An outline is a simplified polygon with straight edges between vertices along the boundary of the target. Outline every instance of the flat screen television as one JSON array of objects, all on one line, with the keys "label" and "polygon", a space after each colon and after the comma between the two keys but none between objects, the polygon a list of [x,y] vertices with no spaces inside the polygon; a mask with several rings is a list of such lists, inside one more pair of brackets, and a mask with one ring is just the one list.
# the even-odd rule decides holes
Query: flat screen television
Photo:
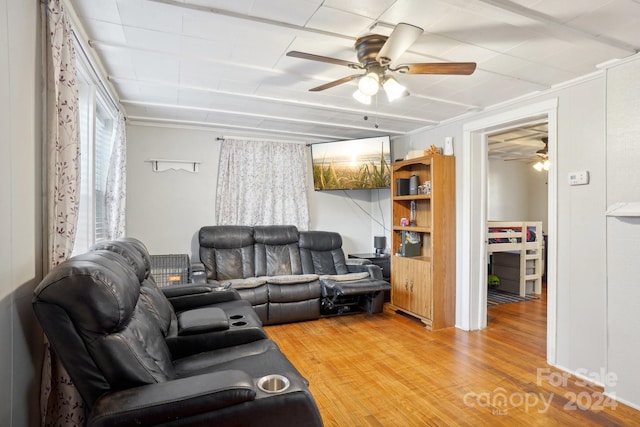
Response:
[{"label": "flat screen television", "polygon": [[390,136],[376,137],[311,144],[314,186],[315,191],[328,190],[345,190],[390,188],[391,173],[390,169],[391,159]]}]

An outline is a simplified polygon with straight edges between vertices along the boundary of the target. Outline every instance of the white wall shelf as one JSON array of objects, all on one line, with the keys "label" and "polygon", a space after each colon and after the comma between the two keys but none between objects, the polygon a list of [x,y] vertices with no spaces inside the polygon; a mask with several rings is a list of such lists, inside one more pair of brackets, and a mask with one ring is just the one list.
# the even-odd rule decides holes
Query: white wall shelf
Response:
[{"label": "white wall shelf", "polygon": [[193,173],[197,173],[198,172],[200,161],[184,160],[158,159],[151,159],[144,161],[151,163],[153,172],[163,172],[169,170],[182,170]]},{"label": "white wall shelf", "polygon": [[616,203],[608,207],[606,212],[606,216],[615,217],[640,217],[640,202],[623,202],[619,203]]}]

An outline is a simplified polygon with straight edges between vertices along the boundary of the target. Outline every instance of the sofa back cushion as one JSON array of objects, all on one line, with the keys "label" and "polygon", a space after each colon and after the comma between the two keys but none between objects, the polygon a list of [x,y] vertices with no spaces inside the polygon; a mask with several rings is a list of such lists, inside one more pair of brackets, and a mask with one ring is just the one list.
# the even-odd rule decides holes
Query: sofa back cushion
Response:
[{"label": "sofa back cushion", "polygon": [[175,312],[171,304],[161,290],[160,290],[150,274],[150,257],[145,246],[140,242],[135,239],[119,239],[117,240],[109,240],[100,242],[91,247],[89,251],[108,251],[102,255],[108,257],[112,256],[107,252],[112,252],[119,255],[124,258],[136,274],[140,283],[140,293],[141,303],[144,303],[149,313],[153,314],[164,336],[168,336],[171,332],[171,328],[176,328],[177,320]]},{"label": "sofa back cushion", "polygon": [[299,249],[298,244],[299,233],[296,227],[292,225],[275,225],[271,226],[258,226],[254,227],[255,252],[255,270],[256,276],[273,276],[302,274],[302,269]]},{"label": "sofa back cushion", "polygon": [[90,406],[104,392],[164,381],[175,376],[169,350],[157,322],[140,301],[140,282],[134,271],[123,257],[113,252],[97,250],[73,258],[61,264],[50,272],[34,291],[33,306],[39,321],[49,339],[51,346],[66,368],[86,403]]},{"label": "sofa back cushion", "polygon": [[299,246],[303,273],[308,274],[329,275],[344,274],[348,273],[345,257],[342,248],[342,239],[339,233],[323,231],[302,231],[299,236]]},{"label": "sofa back cushion", "polygon": [[207,280],[218,281],[247,278],[256,276],[254,266],[255,260],[253,228],[248,226],[205,226],[200,229],[199,233],[200,259],[205,267]]}]

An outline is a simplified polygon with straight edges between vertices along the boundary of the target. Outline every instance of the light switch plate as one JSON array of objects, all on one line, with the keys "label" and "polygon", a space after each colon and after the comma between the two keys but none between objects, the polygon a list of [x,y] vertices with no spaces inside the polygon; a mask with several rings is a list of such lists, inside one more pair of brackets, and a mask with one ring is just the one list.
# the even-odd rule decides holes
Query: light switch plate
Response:
[{"label": "light switch plate", "polygon": [[587,171],[579,171],[577,172],[570,172],[568,175],[568,179],[569,185],[573,186],[580,185],[585,185],[589,184],[589,172]]}]

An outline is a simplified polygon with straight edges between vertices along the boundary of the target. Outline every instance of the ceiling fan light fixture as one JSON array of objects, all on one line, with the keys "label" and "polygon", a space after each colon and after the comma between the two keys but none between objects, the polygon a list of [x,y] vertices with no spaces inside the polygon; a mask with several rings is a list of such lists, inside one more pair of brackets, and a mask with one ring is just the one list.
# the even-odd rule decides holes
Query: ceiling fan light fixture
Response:
[{"label": "ceiling fan light fixture", "polygon": [[536,171],[540,172],[543,170],[548,171],[549,169],[550,164],[548,160],[543,160],[545,161],[539,161],[534,164],[533,167]]},{"label": "ceiling fan light fixture", "polygon": [[360,78],[358,84],[359,91],[364,95],[369,96],[373,96],[378,92],[380,83],[378,74],[374,72],[370,72]]},{"label": "ceiling fan light fixture", "polygon": [[389,102],[392,102],[399,98],[410,95],[409,94],[405,86],[401,85],[393,76],[389,76],[384,79],[383,87],[388,98]]},{"label": "ceiling fan light fixture", "polygon": [[358,89],[353,93],[353,97],[359,102],[366,105],[370,105],[371,103],[371,99],[372,97],[363,93]]}]

